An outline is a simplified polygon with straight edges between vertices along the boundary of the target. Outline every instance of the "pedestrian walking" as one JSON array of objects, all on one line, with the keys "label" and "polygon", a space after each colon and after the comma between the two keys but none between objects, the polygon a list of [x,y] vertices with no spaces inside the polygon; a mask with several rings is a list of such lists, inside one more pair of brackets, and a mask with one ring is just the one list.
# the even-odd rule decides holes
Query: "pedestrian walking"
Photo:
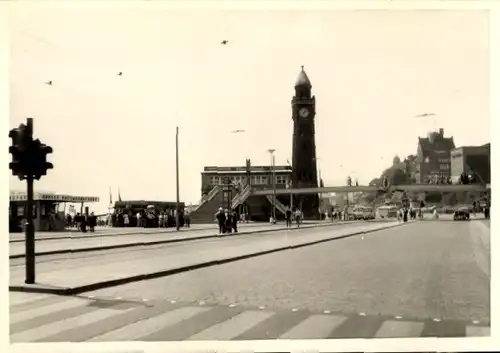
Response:
[{"label": "pedestrian walking", "polygon": [[129,215],[125,213],[124,215],[123,213],[123,223],[125,227],[128,227],[129,225]]},{"label": "pedestrian walking", "polygon": [[93,211],[88,218],[88,223],[90,232],[94,232],[97,224],[97,218],[94,213]]},{"label": "pedestrian walking", "polygon": [[301,221],[302,213],[300,209],[296,209],[295,214],[295,218],[297,226],[297,229],[300,225]]},{"label": "pedestrian walking", "polygon": [[141,213],[139,212],[137,212],[136,217],[136,225],[137,227],[141,227],[142,223],[141,225]]},{"label": "pedestrian walking", "polygon": [[238,215],[236,211],[233,211],[231,215],[231,220],[232,226],[234,233],[237,233],[238,231],[237,227],[238,221]]},{"label": "pedestrian walking", "polygon": [[290,228],[291,226],[292,211],[291,211],[289,207],[287,207],[286,210],[285,214],[286,224],[286,228]]},{"label": "pedestrian walking", "polygon": [[225,233],[231,233],[232,231],[232,217],[228,209],[225,209],[224,216],[225,214],[224,232]]},{"label": "pedestrian walking", "polygon": [[215,216],[216,220],[218,224],[219,230],[218,234],[219,236],[223,234],[224,232],[225,219],[225,215],[221,206]]}]

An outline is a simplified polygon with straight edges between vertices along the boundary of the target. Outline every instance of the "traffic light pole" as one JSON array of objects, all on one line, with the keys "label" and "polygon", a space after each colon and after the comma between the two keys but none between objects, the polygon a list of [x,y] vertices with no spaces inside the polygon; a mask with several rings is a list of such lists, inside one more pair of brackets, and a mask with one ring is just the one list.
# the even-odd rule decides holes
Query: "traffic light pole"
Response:
[{"label": "traffic light pole", "polygon": [[34,183],[34,179],[32,175],[27,175],[27,213],[26,217],[27,221],[25,227],[25,284],[35,284],[35,234],[33,220],[33,203],[34,205],[33,197],[34,189],[33,185]]}]

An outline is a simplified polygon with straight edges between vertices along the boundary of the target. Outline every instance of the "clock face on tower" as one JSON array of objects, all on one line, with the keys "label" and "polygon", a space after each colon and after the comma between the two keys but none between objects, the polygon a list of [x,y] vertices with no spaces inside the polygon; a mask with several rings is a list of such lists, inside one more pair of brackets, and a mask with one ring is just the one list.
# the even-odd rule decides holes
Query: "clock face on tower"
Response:
[{"label": "clock face on tower", "polygon": [[308,117],[309,115],[309,110],[306,108],[301,108],[299,111],[299,115],[304,118]]}]

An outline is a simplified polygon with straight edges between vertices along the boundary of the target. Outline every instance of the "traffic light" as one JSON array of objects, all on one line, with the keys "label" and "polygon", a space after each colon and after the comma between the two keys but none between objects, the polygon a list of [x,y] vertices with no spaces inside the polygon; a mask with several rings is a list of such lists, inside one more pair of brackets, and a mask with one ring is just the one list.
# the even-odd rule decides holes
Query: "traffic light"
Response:
[{"label": "traffic light", "polygon": [[13,129],[9,131],[9,136],[12,140],[12,144],[9,148],[9,153],[12,154],[12,162],[9,163],[9,169],[11,169],[13,175],[18,177],[20,180],[24,180],[29,166],[29,152],[32,141],[32,131],[29,125],[20,124],[18,128]]},{"label": "traffic light", "polygon": [[44,144],[37,138],[32,145],[32,149],[33,175],[36,180],[40,180],[41,177],[47,175],[47,169],[53,169],[53,164],[47,161],[47,155],[52,153],[53,151],[52,147],[48,146]]},{"label": "traffic light", "polygon": [[9,153],[12,154],[12,162],[9,163],[9,167],[12,171],[12,174],[22,180],[26,179],[29,175],[38,181],[42,176],[46,175],[48,169],[53,169],[52,163],[47,162],[47,155],[53,152],[52,148],[42,143],[39,139],[33,140],[33,134],[32,119],[28,119],[27,125],[22,124],[17,128],[10,130],[9,135],[12,140],[12,144],[9,148]]}]

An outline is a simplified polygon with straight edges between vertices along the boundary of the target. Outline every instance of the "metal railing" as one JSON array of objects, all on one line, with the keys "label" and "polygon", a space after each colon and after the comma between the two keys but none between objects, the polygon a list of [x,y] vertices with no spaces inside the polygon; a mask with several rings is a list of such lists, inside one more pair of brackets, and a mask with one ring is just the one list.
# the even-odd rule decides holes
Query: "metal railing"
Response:
[{"label": "metal railing", "polygon": [[231,205],[233,209],[240,205],[241,203],[245,201],[248,196],[250,195],[251,191],[251,187],[252,186],[248,185],[232,199]]},{"label": "metal railing", "polygon": [[[276,199],[275,205],[276,209],[278,209],[281,213],[286,214],[287,207],[281,202],[280,201]],[[266,195],[267,200],[272,204],[274,199],[272,195]]]},{"label": "metal railing", "polygon": [[196,212],[201,206],[210,201],[217,195],[220,190],[221,189],[219,185],[217,185],[213,188],[212,188],[208,194],[203,195],[201,199],[199,204],[192,210],[192,212]]}]

